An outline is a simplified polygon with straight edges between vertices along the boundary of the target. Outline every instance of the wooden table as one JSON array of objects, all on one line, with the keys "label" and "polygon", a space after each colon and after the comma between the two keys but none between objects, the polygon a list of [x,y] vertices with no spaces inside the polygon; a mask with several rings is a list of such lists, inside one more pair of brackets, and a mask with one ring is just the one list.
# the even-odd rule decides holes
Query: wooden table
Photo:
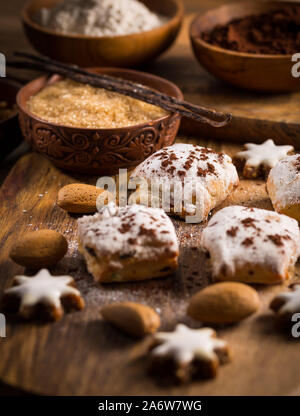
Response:
[{"label": "wooden table", "polygon": [[[220,335],[230,343],[234,354],[233,362],[221,368],[217,379],[192,383],[181,387],[165,385],[149,377],[145,369],[147,345],[149,340],[135,341],[100,320],[99,310],[102,304],[118,300],[133,300],[146,303],[160,310],[164,329],[172,329],[177,322],[184,322],[195,327],[200,325],[186,317],[186,306],[191,295],[211,281],[204,255],[198,248],[202,225],[193,225],[178,221],[174,221],[180,244],[180,268],[176,276],[147,282],[101,286],[93,283],[77,250],[76,237],[76,218],[70,216],[56,206],[55,201],[58,189],[65,184],[77,181],[95,182],[96,178],[86,178],[70,175],[59,171],[39,155],[28,153],[20,159],[6,178],[0,192],[0,292],[9,285],[14,274],[24,273],[24,269],[9,260],[8,253],[13,242],[26,231],[42,228],[56,229],[63,233],[69,241],[69,252],[53,271],[54,274],[68,273],[74,276],[88,306],[83,312],[66,315],[59,323],[38,326],[34,323],[22,324],[17,321],[9,321],[6,339],[0,338],[0,380],[12,386],[34,393],[54,394],[139,395],[147,394],[170,395],[178,394],[213,395],[250,395],[254,394],[287,395],[300,393],[300,375],[297,365],[300,356],[298,343],[276,329],[274,318],[268,307],[273,295],[285,289],[280,286],[258,288],[262,302],[262,307],[259,313],[237,326],[218,328]],[[163,57],[148,69],[179,83],[186,96],[196,101],[202,99],[208,104],[213,101],[216,107],[220,106],[225,96],[228,110],[232,106],[238,111],[249,111],[247,94],[237,92],[212,78],[199,67],[187,47],[187,34],[183,31],[176,45]],[[19,0],[12,0],[0,6],[1,49],[5,44],[4,52],[20,49],[30,49],[22,38],[16,12],[23,2]],[[242,204],[272,209],[263,181],[241,181],[240,188],[222,205]],[[207,140],[193,136],[181,135],[177,140],[208,145],[233,155],[241,146],[227,142]],[[216,5],[221,1],[197,1],[188,0],[187,9],[192,12]],[[264,106],[267,100],[272,108],[272,100],[280,108],[288,96],[272,97],[259,97]],[[2,176],[6,175],[6,169],[14,162],[12,158],[6,168],[2,169]],[[299,120],[292,112],[285,115]],[[294,100],[295,96],[289,95],[289,100]]]}]

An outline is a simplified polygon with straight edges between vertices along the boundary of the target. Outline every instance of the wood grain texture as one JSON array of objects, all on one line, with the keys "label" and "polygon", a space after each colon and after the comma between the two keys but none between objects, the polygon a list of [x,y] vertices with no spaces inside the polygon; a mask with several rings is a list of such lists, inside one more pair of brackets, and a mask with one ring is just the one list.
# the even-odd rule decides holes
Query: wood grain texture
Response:
[{"label": "wood grain texture", "polygon": [[[99,310],[105,303],[124,300],[142,302],[155,308],[160,312],[163,329],[172,329],[177,322],[183,322],[198,328],[198,323],[186,317],[187,302],[191,295],[211,281],[204,254],[198,249],[202,225],[185,224],[181,221],[174,221],[180,244],[180,268],[176,276],[147,282],[102,285],[94,284],[77,249],[76,234],[76,218],[68,215],[55,204],[57,190],[62,186],[79,180],[87,183],[87,178],[71,176],[59,171],[39,155],[29,153],[18,162],[4,183],[0,195],[1,214],[0,219],[0,291],[9,285],[15,274],[23,273],[24,269],[8,259],[8,253],[13,242],[26,231],[49,227],[62,232],[69,241],[69,250],[65,258],[51,271],[55,274],[69,273],[74,277],[85,299],[87,306],[83,312],[68,314],[61,321],[54,324],[38,325],[34,323],[23,323],[8,318],[7,339],[0,339],[0,379],[6,383],[31,392],[49,394],[121,395],[166,394],[236,395],[245,394],[291,394],[300,387],[300,375],[295,364],[299,358],[299,347],[297,342],[275,328],[274,317],[267,307],[274,294],[283,290],[283,286],[265,287],[258,288],[263,305],[259,313],[238,325],[219,328],[219,334],[230,343],[234,354],[233,362],[221,368],[217,380],[196,382],[180,387],[165,385],[147,375],[146,368],[146,353],[148,340],[136,341],[125,335],[101,320]],[[239,188],[223,205],[244,204],[272,209],[265,190],[265,183],[261,181],[242,181]],[[232,154],[239,148],[233,145],[222,146],[202,140],[201,143]],[[178,140],[192,142],[196,140],[182,137]],[[89,178],[89,183],[95,183],[96,178]]]},{"label": "wood grain texture", "polygon": [[[51,325],[21,324],[13,319],[9,321],[6,339],[0,338],[0,380],[12,386],[36,393],[55,394],[137,394],[172,394],[220,395],[260,394],[283,395],[300,394],[300,376],[297,364],[299,357],[299,344],[274,328],[273,314],[268,310],[268,304],[273,295],[283,290],[282,286],[258,288],[264,306],[258,314],[236,326],[219,329],[220,335],[230,343],[234,354],[233,362],[221,368],[217,380],[196,382],[182,387],[165,386],[148,376],[145,370],[145,354],[148,340],[136,342],[100,320],[99,312],[102,305],[115,300],[136,300],[160,309],[164,329],[171,329],[179,321],[198,327],[197,323],[186,318],[187,301],[192,294],[209,283],[210,279],[203,254],[197,249],[202,226],[174,221],[180,242],[180,270],[176,276],[146,283],[138,283],[100,286],[93,283],[77,250],[76,235],[76,219],[63,212],[54,204],[58,189],[66,184],[81,181],[95,184],[95,178],[70,176],[59,171],[43,158],[35,154],[26,154],[15,166],[7,178],[0,192],[0,292],[10,284],[15,274],[23,273],[24,269],[9,260],[8,253],[13,242],[26,231],[42,228],[49,228],[61,231],[69,241],[68,255],[52,270],[54,274],[69,273],[74,276],[88,306],[83,312],[66,315],[61,322]],[[188,16],[176,46],[146,69],[177,83],[181,87],[187,99],[197,103],[234,113],[232,126],[221,130],[205,130],[203,126],[188,124],[188,128],[199,136],[212,137],[216,140],[262,140],[270,136],[284,142],[288,136],[296,144],[299,136],[299,93],[269,96],[245,93],[234,89],[216,80],[202,69],[194,58],[188,45],[187,25],[192,16]],[[0,4],[0,39],[2,51],[8,55],[15,49],[31,50],[21,33],[21,25],[16,14],[24,4],[23,0],[11,0]],[[239,203],[272,209],[262,181],[243,181],[238,189],[223,205]],[[186,0],[186,8],[193,13],[221,4],[224,0]],[[181,136],[180,140],[197,142],[233,153],[239,149],[238,145],[199,140],[195,135],[194,139]],[[33,74],[11,72],[24,80],[30,79]]]}]

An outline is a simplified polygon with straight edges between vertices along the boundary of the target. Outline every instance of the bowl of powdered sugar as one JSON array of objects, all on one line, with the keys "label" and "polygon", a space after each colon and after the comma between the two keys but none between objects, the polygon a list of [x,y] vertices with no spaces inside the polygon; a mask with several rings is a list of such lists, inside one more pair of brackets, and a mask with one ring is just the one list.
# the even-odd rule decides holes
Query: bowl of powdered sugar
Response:
[{"label": "bowl of powdered sugar", "polygon": [[181,0],[59,0],[33,0],[23,9],[22,18],[25,31],[30,42],[40,53],[63,62],[73,63],[82,66],[100,65],[125,67],[136,66],[152,60],[167,49],[174,41],[179,31],[183,15],[183,8]]}]

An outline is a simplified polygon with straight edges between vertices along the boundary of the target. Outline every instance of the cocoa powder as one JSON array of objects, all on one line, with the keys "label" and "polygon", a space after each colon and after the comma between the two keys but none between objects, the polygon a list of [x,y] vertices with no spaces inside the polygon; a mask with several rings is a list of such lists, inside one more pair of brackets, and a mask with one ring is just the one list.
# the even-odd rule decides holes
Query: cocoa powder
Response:
[{"label": "cocoa powder", "polygon": [[203,40],[211,44],[227,49],[240,52],[259,54],[292,54],[300,52],[300,7],[296,6],[290,6],[258,15],[252,15],[242,18],[233,20],[226,25],[217,25],[211,32],[201,34]]}]

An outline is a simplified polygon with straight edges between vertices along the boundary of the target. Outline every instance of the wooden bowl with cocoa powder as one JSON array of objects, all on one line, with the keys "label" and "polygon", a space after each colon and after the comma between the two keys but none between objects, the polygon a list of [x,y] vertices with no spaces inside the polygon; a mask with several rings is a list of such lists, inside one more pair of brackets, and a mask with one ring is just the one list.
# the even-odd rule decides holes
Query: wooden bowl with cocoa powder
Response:
[{"label": "wooden bowl with cocoa powder", "polygon": [[265,14],[282,9],[286,7],[295,7],[300,8],[300,4],[296,2],[281,2],[273,1],[267,2],[256,1],[252,2],[242,2],[225,5],[209,11],[197,16],[192,22],[190,28],[190,37],[194,53],[200,64],[213,75],[237,87],[249,90],[264,92],[280,92],[295,91],[300,89],[300,78],[293,77],[292,72],[292,68],[295,62],[292,62],[292,54],[249,53],[226,49],[203,39],[203,34],[209,34],[219,25],[224,26],[236,19],[240,19],[248,16]]},{"label": "wooden bowl with cocoa powder", "polygon": [[24,8],[22,12],[22,21],[25,32],[30,42],[35,49],[42,54],[59,61],[76,64],[83,67],[92,66],[127,67],[133,67],[143,64],[152,60],[169,48],[175,40],[180,28],[183,17],[183,5],[181,0],[141,0],[150,10],[167,18],[166,22],[154,29],[142,32],[120,36],[108,36],[98,37],[79,34],[69,34],[59,33],[46,28],[35,22],[34,17],[39,10],[43,8],[51,8],[63,0],[31,0]]},{"label": "wooden bowl with cocoa powder", "polygon": [[[46,121],[32,114],[27,107],[28,99],[40,91],[47,85],[52,84],[61,79],[60,75],[54,75],[50,79],[46,76],[38,78],[21,88],[17,96],[17,104],[19,108],[19,121],[24,138],[30,143],[35,150],[52,161],[54,165],[65,170],[94,175],[109,175],[116,174],[120,168],[133,168],[153,153],[165,146],[172,144],[176,136],[180,123],[180,116],[176,114],[167,114],[160,118],[129,127],[111,128],[93,128],[71,127]],[[103,73],[136,82],[182,100],[183,95],[177,86],[165,79],[143,72],[132,70],[112,68],[90,68],[90,72]]]}]

